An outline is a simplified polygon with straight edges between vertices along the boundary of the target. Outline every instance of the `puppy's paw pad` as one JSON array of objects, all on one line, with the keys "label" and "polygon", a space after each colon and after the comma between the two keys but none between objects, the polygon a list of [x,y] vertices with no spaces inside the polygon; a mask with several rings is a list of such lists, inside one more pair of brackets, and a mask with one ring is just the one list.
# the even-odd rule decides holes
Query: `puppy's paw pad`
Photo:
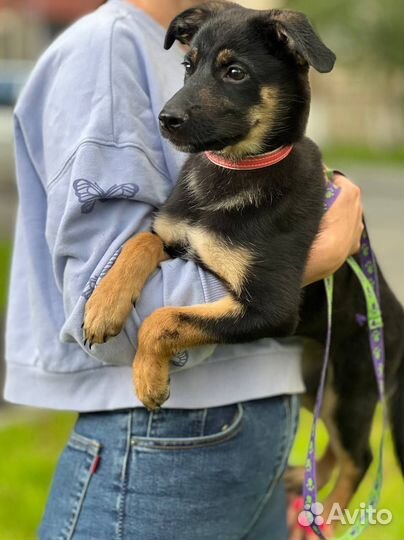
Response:
[{"label": "puppy's paw pad", "polygon": [[162,364],[155,358],[138,354],[135,360],[134,380],[136,393],[140,401],[144,404],[146,408],[152,411],[157,411],[170,396],[170,381],[168,369],[168,364]]},{"label": "puppy's paw pad", "polygon": [[170,391],[169,382],[163,387],[156,388],[155,386],[148,387],[144,385],[140,385],[136,388],[136,392],[139,399],[149,411],[155,411],[159,410],[164,403],[169,399],[170,395]]}]

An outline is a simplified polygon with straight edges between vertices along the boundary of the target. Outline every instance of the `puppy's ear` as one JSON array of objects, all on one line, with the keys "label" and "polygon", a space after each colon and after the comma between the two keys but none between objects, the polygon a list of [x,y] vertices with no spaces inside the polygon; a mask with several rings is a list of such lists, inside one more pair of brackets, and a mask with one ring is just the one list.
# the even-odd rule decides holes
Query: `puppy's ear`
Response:
[{"label": "puppy's ear", "polygon": [[306,63],[310,65],[319,72],[324,73],[329,72],[333,69],[336,58],[335,54],[324,44],[314,30],[308,18],[303,13],[286,10],[271,10],[268,14],[268,22],[274,27],[277,38],[287,47],[300,63]]},{"label": "puppy's ear", "polygon": [[164,46],[165,49],[170,49],[176,39],[183,44],[189,45],[191,41],[200,28],[208,19],[222,11],[236,6],[235,3],[225,1],[211,1],[189,9],[176,16],[171,23],[166,34]]}]

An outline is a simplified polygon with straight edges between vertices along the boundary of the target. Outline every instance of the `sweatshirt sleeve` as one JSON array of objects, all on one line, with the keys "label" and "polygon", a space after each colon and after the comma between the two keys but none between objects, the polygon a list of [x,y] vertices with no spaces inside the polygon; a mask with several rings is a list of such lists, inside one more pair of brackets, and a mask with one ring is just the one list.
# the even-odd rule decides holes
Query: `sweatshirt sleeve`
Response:
[{"label": "sweatshirt sleeve", "polygon": [[[108,363],[130,364],[135,353],[138,328],[143,320],[157,308],[169,305],[189,305],[214,301],[225,294],[224,286],[212,275],[204,271],[196,264],[178,259],[164,262],[148,282],[124,330],[107,344],[84,349],[82,327],[85,304],[99,282],[114,263],[124,243],[134,235],[150,229],[153,216],[172,191],[179,165],[174,174],[168,172],[166,155],[158,130],[155,95],[164,86],[161,80],[151,77],[147,70],[159,73],[161,59],[145,58],[145,40],[135,41],[142,32],[141,26],[120,16],[112,21],[102,18],[102,11],[80,21],[58,40],[44,56],[35,70],[17,107],[16,116],[23,145],[43,185],[46,201],[43,218],[46,222],[44,232],[55,283],[62,299],[64,322],[61,326],[60,340],[82,348],[97,361]],[[208,357],[213,351],[212,346],[190,352],[187,367]],[[25,186],[27,194],[31,187]]]},{"label": "sweatshirt sleeve", "polygon": [[[66,321],[62,328],[61,337],[64,341],[74,341],[84,348],[81,328],[86,302],[99,282],[112,266],[119,254],[123,244],[135,234],[150,229],[153,214],[159,206],[166,193],[167,180],[159,167],[148,158],[140,148],[130,145],[101,144],[92,142],[81,145],[64,174],[52,185],[48,193],[47,237],[58,287],[62,292]],[[93,347],[91,354],[98,360],[110,363],[129,363],[133,358],[136,347],[137,331],[143,319],[160,307],[170,305],[189,305],[210,302],[222,297],[225,292],[223,285],[211,274],[203,270],[193,262],[175,259],[163,263],[148,282],[123,332],[107,344]],[[187,367],[211,355],[212,347],[197,349],[189,358]]]}]

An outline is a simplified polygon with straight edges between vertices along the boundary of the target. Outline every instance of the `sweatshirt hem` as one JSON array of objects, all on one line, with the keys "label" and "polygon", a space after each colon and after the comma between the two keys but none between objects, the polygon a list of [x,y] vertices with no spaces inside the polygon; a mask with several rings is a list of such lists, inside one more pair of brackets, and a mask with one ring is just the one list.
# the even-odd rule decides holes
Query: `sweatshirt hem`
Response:
[{"label": "sweatshirt hem", "polygon": [[[300,366],[300,356],[298,352],[285,351],[270,358],[266,355],[252,357],[247,360],[242,358],[206,362],[193,368],[175,372],[171,376],[171,396],[163,407],[168,408],[191,409],[224,406],[229,404],[280,395],[302,393],[304,389]],[[95,369],[66,373],[55,373],[47,372],[39,367],[8,363],[4,397],[6,401],[23,405],[48,409],[82,412],[90,412],[142,407],[133,390],[132,368],[128,366],[105,366]]]}]

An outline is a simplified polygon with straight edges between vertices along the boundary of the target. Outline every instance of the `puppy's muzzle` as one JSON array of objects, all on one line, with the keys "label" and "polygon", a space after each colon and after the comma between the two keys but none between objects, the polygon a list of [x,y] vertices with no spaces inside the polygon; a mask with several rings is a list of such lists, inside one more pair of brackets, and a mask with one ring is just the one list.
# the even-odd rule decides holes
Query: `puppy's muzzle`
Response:
[{"label": "puppy's muzzle", "polygon": [[159,120],[161,129],[166,131],[170,133],[176,133],[182,129],[185,125],[188,119],[189,119],[189,115],[185,113],[181,113],[176,111],[171,111],[164,109],[159,116]]}]

